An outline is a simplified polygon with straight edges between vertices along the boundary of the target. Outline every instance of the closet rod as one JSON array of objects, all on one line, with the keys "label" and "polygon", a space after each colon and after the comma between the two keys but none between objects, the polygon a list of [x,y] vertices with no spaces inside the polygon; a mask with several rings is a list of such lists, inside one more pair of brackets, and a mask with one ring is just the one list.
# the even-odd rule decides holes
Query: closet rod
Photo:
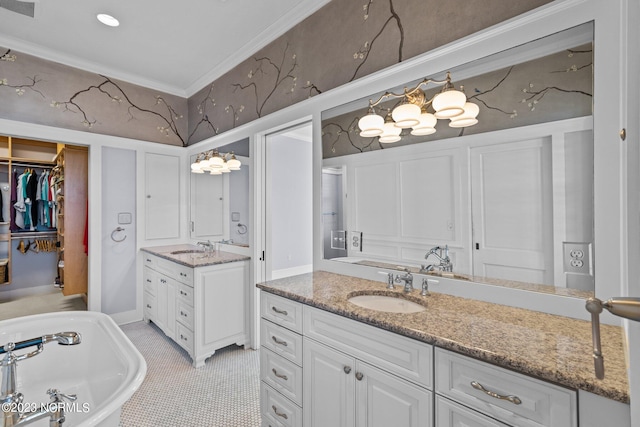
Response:
[{"label": "closet rod", "polygon": [[[38,161],[35,161],[31,162],[11,162],[12,167],[13,166],[28,167],[32,167],[49,169],[54,168],[55,164],[47,161],[37,162]],[[0,161],[0,165],[9,165],[9,161]]]},{"label": "closet rod", "polygon": [[23,239],[28,238],[26,239],[37,238],[57,238],[57,231],[44,231],[42,232],[11,232],[11,240]]}]

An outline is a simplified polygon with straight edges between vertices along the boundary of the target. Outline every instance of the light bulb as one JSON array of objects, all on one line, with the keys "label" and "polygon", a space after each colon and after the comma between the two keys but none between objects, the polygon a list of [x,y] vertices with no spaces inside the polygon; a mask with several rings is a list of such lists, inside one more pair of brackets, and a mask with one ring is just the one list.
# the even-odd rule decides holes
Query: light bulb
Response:
[{"label": "light bulb", "polygon": [[464,106],[464,111],[461,115],[451,118],[449,125],[450,127],[457,128],[466,127],[474,125],[478,123],[478,121],[476,118],[479,113],[479,109],[478,105],[470,102],[466,102]]},{"label": "light bulb", "polygon": [[359,135],[362,137],[374,137],[382,134],[383,132],[384,119],[380,116],[372,112],[364,116],[359,120],[358,125],[361,131]]},{"label": "light bulb", "polygon": [[437,94],[432,101],[432,105],[435,111],[435,117],[439,119],[445,119],[457,116],[464,112],[464,106],[466,102],[466,96],[463,92],[453,89],[451,89]]},{"label": "light bulb", "polygon": [[436,132],[435,126],[437,122],[437,118],[432,114],[425,111],[420,114],[420,120],[419,124],[413,127],[411,134],[415,136],[423,136],[432,134]]},{"label": "light bulb", "polygon": [[392,117],[395,122],[395,126],[399,128],[408,128],[414,126],[418,124],[421,111],[420,107],[417,105],[409,103],[403,103],[393,109],[392,113]]}]

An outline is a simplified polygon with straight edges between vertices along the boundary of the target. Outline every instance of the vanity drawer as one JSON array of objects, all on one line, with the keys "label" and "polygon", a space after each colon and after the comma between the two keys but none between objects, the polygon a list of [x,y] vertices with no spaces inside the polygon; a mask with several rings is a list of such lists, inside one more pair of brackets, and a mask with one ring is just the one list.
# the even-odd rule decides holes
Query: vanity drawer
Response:
[{"label": "vanity drawer", "polygon": [[145,291],[143,299],[144,309],[144,317],[148,320],[156,321],[157,313],[157,309],[156,296],[149,293]]},{"label": "vanity drawer", "polygon": [[[437,348],[435,356],[436,364],[436,392],[508,424],[526,427],[577,427],[577,396],[575,391],[558,386],[445,350]],[[500,399],[496,394],[505,398]],[[481,386],[486,392],[479,389]]]},{"label": "vanity drawer", "polygon": [[157,273],[149,268],[143,268],[144,291],[151,295],[156,296],[157,277]]},{"label": "vanity drawer", "polygon": [[261,391],[260,402],[263,421],[267,421],[267,425],[271,422],[279,423],[284,426],[289,427],[298,427],[302,426],[302,409],[291,401],[281,395],[263,382],[260,383]]},{"label": "vanity drawer", "polygon": [[181,301],[178,301],[176,308],[176,319],[185,326],[193,332],[194,326],[194,313],[193,308]]},{"label": "vanity drawer", "polygon": [[261,352],[261,363],[260,368],[261,380],[268,384],[281,394],[301,406],[302,404],[302,368],[290,361],[264,348]]},{"label": "vanity drawer", "polygon": [[193,287],[188,286],[181,283],[177,283],[177,287],[176,292],[178,301],[183,302],[193,307],[194,302],[193,293]]},{"label": "vanity drawer", "polygon": [[303,358],[302,353],[303,344],[302,336],[294,332],[263,319],[261,321],[261,343],[262,347],[266,348],[283,357],[293,362],[301,367]]},{"label": "vanity drawer", "polygon": [[262,317],[287,328],[299,333],[302,333],[302,304],[266,292],[262,292],[261,297],[261,313]]},{"label": "vanity drawer", "polygon": [[312,338],[394,374],[429,389],[433,389],[433,346],[375,327],[314,308],[304,305],[304,336]]},{"label": "vanity drawer", "polygon": [[180,346],[184,348],[191,356],[193,353],[193,344],[194,340],[192,331],[188,329],[183,325],[178,322],[176,325],[176,340]]},{"label": "vanity drawer", "polygon": [[436,420],[435,425],[439,427],[508,427],[507,425],[479,413],[464,406],[451,401],[444,397],[440,396],[436,396]]}]

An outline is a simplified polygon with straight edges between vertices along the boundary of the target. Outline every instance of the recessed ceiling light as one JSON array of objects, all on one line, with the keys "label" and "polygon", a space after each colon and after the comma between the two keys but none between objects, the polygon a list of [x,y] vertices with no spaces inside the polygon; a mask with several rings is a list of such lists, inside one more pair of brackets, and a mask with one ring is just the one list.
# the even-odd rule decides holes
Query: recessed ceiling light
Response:
[{"label": "recessed ceiling light", "polygon": [[102,23],[108,26],[115,27],[119,26],[120,24],[118,20],[112,16],[107,14],[97,14],[97,19]]}]

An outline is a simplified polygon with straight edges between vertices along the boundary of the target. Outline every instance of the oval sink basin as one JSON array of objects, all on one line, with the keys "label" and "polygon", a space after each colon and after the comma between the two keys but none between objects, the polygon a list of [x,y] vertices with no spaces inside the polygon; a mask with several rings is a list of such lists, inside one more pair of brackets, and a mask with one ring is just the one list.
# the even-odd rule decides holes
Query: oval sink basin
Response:
[{"label": "oval sink basin", "polygon": [[348,301],[361,307],[378,311],[396,313],[415,313],[425,311],[426,307],[420,304],[402,298],[382,295],[360,295],[349,298]]},{"label": "oval sink basin", "polygon": [[186,250],[180,250],[171,252],[170,254],[175,255],[183,254],[198,253],[204,253],[204,251],[196,249],[190,249]]}]

